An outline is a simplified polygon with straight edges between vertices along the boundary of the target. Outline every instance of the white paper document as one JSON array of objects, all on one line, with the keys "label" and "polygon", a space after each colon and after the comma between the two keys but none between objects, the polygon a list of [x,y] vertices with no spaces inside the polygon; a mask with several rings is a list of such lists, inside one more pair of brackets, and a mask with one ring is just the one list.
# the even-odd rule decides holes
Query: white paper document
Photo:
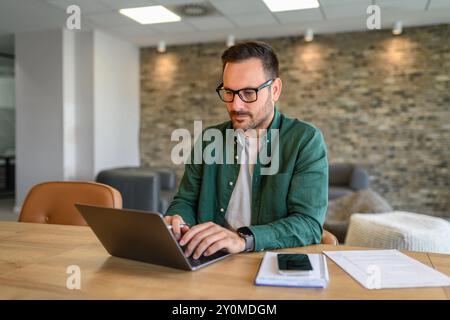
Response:
[{"label": "white paper document", "polygon": [[305,287],[326,288],[329,279],[326,261],[326,257],[322,254],[308,254],[313,270],[310,274],[304,275],[284,275],[279,273],[277,255],[275,252],[266,252],[263,259],[255,281],[256,285],[280,286],[297,287]]},{"label": "white paper document", "polygon": [[325,254],[362,285],[368,289],[401,288],[424,287],[431,287],[450,286],[450,278],[434,269],[396,250],[354,250],[349,251],[324,251]]}]

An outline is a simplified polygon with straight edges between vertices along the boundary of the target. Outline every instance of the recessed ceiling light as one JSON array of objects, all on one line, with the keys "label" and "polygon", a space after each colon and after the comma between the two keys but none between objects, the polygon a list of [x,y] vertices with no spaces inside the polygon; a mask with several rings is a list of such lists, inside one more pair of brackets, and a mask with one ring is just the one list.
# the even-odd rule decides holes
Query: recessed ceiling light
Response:
[{"label": "recessed ceiling light", "polygon": [[392,33],[395,35],[400,35],[402,33],[403,29],[402,25],[402,21],[396,21],[393,28]]},{"label": "recessed ceiling light", "polygon": [[158,45],[157,50],[159,53],[165,53],[166,51],[166,42],[164,40],[160,40],[162,41],[159,41]]},{"label": "recessed ceiling light", "polygon": [[320,6],[319,2],[316,0],[299,0],[295,1],[291,0],[263,0],[265,4],[266,4],[270,11],[275,12],[298,10],[306,9],[317,8]]},{"label": "recessed ceiling light", "polygon": [[228,34],[226,45],[228,46],[226,47],[230,47],[234,45],[235,45],[235,39],[234,35],[230,34],[229,36]]},{"label": "recessed ceiling light", "polygon": [[309,28],[308,28],[305,33],[304,39],[306,42],[310,42],[314,40],[314,33],[313,29]]},{"label": "recessed ceiling light", "polygon": [[163,6],[158,5],[156,6],[152,6],[132,8],[120,9],[119,12],[124,15],[142,24],[152,24],[161,23],[181,21],[181,17],[172,12]]}]

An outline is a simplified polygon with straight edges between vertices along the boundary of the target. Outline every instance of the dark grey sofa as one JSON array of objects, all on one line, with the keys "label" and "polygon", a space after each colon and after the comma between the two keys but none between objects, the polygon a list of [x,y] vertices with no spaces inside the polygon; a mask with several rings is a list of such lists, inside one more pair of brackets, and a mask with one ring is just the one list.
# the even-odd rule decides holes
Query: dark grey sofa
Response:
[{"label": "dark grey sofa", "polygon": [[351,164],[329,164],[329,201],[349,194],[353,192],[369,188],[369,176],[366,170],[359,166]]},{"label": "dark grey sofa", "polygon": [[96,176],[96,181],[102,183],[109,185],[115,188],[121,193],[123,200],[123,208],[149,211],[165,213],[176,191],[176,175],[174,171],[170,169],[158,168],[136,167],[121,167],[102,171]]},{"label": "dark grey sofa", "polygon": [[338,239],[340,243],[344,243],[346,232],[347,234],[348,222],[348,217],[336,217],[333,213],[333,208],[336,207],[336,202],[332,200],[343,198],[337,202],[353,196],[357,192],[363,192],[363,190],[368,190],[370,186],[370,181],[368,172],[363,168],[354,164],[343,163],[339,164],[329,164],[329,203],[326,220],[323,227],[333,233]]}]

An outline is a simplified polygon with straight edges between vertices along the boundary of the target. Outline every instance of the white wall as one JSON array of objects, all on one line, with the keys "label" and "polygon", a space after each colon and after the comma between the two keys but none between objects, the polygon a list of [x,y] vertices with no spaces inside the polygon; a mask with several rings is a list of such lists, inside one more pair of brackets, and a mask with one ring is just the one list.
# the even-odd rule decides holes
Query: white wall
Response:
[{"label": "white wall", "polygon": [[63,148],[63,94],[62,45],[63,39],[61,30],[17,34],[15,39],[16,113],[16,203],[21,204],[27,192],[34,184],[47,180],[60,180],[64,179]]},{"label": "white wall", "polygon": [[95,108],[94,115],[95,171],[96,175],[101,169],[131,165],[139,165],[139,49],[135,46],[97,30],[94,35],[95,50],[94,55],[94,104]]},{"label": "white wall", "polygon": [[76,68],[74,70],[76,93],[75,91],[76,111],[75,131],[76,147],[76,166],[77,178],[81,180],[91,180],[95,177],[94,164],[94,95],[94,66],[93,62],[94,44],[94,40],[93,32],[77,32],[74,40],[76,54],[74,55]]},{"label": "white wall", "polygon": [[75,59],[76,54],[75,41],[77,34],[78,33],[66,30],[62,30],[63,41],[62,46],[63,63],[62,67],[63,79],[63,101],[62,105],[63,111],[63,151],[64,167],[63,171],[64,175],[64,180],[73,180],[77,178],[76,147],[77,149],[76,132],[76,115],[77,107],[76,94],[77,90],[76,83],[75,71],[77,67]]},{"label": "white wall", "polygon": [[133,45],[98,31],[80,32],[65,30],[52,30],[17,34],[15,39],[16,51],[16,146],[16,204],[20,207],[30,188],[36,183],[52,180],[94,180],[97,173],[104,169],[121,166],[134,166],[139,164],[139,49]]}]

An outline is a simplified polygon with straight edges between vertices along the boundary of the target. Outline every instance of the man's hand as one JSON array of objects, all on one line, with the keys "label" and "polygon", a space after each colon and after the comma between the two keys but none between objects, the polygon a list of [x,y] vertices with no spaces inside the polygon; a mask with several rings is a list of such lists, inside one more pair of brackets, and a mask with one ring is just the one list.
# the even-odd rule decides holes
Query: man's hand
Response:
[{"label": "man's hand", "polygon": [[176,240],[180,240],[181,235],[185,234],[189,229],[189,227],[187,226],[181,227],[180,225],[185,223],[182,218],[182,217],[178,215],[173,215],[175,216],[166,216],[164,217],[165,223],[172,226],[172,231],[176,239]]},{"label": "man's hand", "polygon": [[207,223],[200,224],[193,227],[183,235],[179,243],[182,246],[187,244],[187,247],[185,251],[185,256],[188,257],[193,253],[193,258],[198,259],[202,254],[206,256],[213,254],[222,249],[224,249],[230,253],[238,253],[245,250],[245,240],[236,233],[218,225],[212,222],[205,222]]}]

